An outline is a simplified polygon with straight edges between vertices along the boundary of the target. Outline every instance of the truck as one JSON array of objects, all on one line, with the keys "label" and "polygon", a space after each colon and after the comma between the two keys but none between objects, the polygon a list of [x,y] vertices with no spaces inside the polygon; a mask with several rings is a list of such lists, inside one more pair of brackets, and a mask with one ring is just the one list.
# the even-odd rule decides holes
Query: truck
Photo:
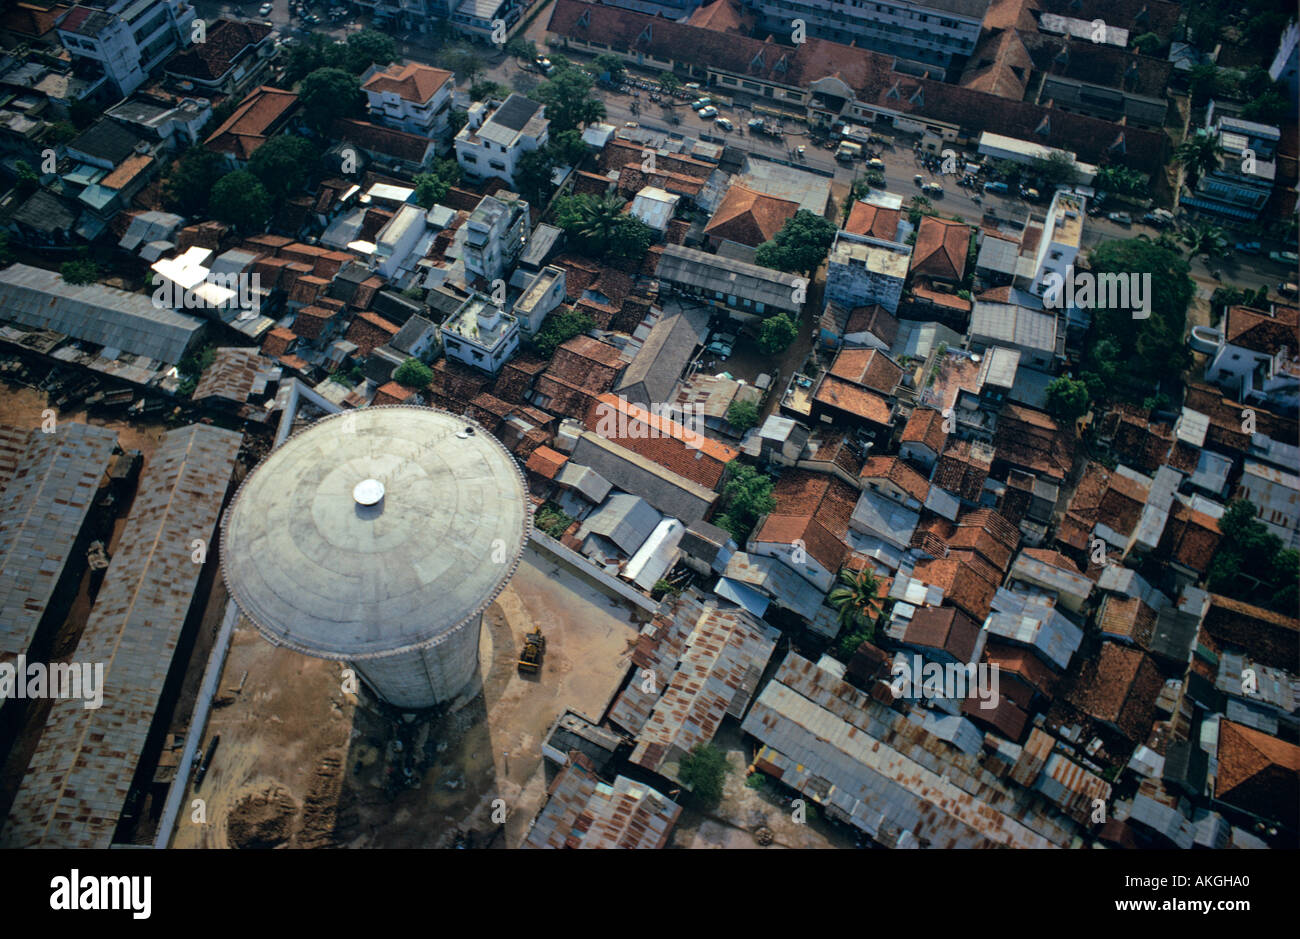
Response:
[{"label": "truck", "polygon": [[862,157],[863,150],[861,145],[848,141],[842,141],[834,154],[836,160],[843,162],[851,162]]},{"label": "truck", "polygon": [[532,632],[526,635],[524,645],[517,665],[518,671],[522,674],[532,674],[540,671],[545,648],[545,639],[539,626]]}]

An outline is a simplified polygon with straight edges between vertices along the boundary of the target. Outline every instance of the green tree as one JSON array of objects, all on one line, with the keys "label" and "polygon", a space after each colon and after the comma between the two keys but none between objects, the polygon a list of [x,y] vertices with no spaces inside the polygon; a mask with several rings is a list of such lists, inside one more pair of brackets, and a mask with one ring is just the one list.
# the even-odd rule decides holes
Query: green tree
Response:
[{"label": "green tree", "polygon": [[77,136],[78,132],[77,128],[72,124],[66,121],[59,121],[52,126],[47,137],[48,142],[56,146],[64,144],[68,142]]},{"label": "green tree", "polygon": [[1228,236],[1226,231],[1219,226],[1204,222],[1199,222],[1186,226],[1180,234],[1180,240],[1189,247],[1192,258],[1203,253],[1207,257],[1221,255],[1228,247]]},{"label": "green tree", "polygon": [[734,462],[729,465],[722,493],[723,512],[715,519],[717,525],[727,531],[740,545],[744,545],[753,526],[761,516],[771,512],[775,505],[775,500],[772,494],[772,479],[747,464]]},{"label": "green tree", "polygon": [[1135,52],[1145,55],[1154,55],[1164,46],[1158,35],[1152,32],[1148,32],[1140,35],[1132,40],[1132,46]]},{"label": "green tree", "polygon": [[533,205],[542,208],[551,190],[551,180],[558,162],[553,150],[548,147],[523,153],[518,160],[513,178],[518,191]]},{"label": "green tree", "polygon": [[341,68],[328,67],[315,70],[303,79],[299,91],[305,121],[311,128],[326,136],[330,127],[336,119],[353,117],[362,114],[364,99],[356,76]]},{"label": "green tree", "polygon": [[1049,189],[1054,189],[1058,186],[1072,184],[1076,181],[1078,172],[1074,159],[1067,153],[1054,149],[1046,158],[1036,157],[1031,163],[1031,169],[1043,182]]},{"label": "green tree", "polygon": [[638,218],[630,215],[622,215],[616,222],[606,250],[603,256],[607,259],[626,261],[644,258],[654,238],[654,231]]},{"label": "green tree", "polygon": [[798,330],[796,324],[783,312],[764,320],[761,326],[758,343],[761,350],[768,355],[777,355],[785,351],[797,336]]},{"label": "green tree", "polygon": [[248,162],[248,170],[260,180],[275,204],[279,205],[294,194],[303,190],[320,158],[320,153],[311,142],[298,135],[278,135],[263,143],[255,152]]},{"label": "green tree", "polygon": [[467,86],[472,86],[478,77],[486,71],[485,62],[479,54],[468,48],[459,45],[447,51],[443,58],[443,67],[455,73],[457,81]]},{"label": "green tree", "polygon": [[[579,128],[583,125],[593,123],[606,117],[604,103],[592,94],[593,83],[590,77],[575,67],[557,65],[549,78],[532,91],[529,97],[545,106],[551,132],[556,133]],[[552,57],[553,64],[559,57]]]},{"label": "green tree", "polygon": [[1087,385],[1083,380],[1078,380],[1061,375],[1048,384],[1046,391],[1046,410],[1056,419],[1064,424],[1072,425],[1075,420],[1087,413],[1089,406],[1089,395]]},{"label": "green tree", "polygon": [[1199,131],[1190,135],[1176,148],[1175,157],[1184,167],[1185,182],[1188,190],[1194,190],[1202,176],[1218,168],[1224,151],[1217,137],[1203,131]]},{"label": "green tree", "polygon": [[1123,166],[1114,165],[1100,167],[1097,174],[1097,187],[1104,191],[1128,195],[1137,195],[1145,191],[1147,184],[1147,176],[1140,172]]},{"label": "green tree", "polygon": [[403,362],[392,374],[392,379],[405,387],[416,389],[426,389],[433,380],[433,371],[426,365],[413,357]]},{"label": "green tree", "polygon": [[672,95],[680,91],[682,84],[675,74],[672,71],[666,70],[659,74],[659,83],[664,93]]},{"label": "green tree", "polygon": [[593,61],[593,69],[598,75],[608,73],[609,81],[614,84],[620,84],[625,71],[625,64],[622,57],[613,53],[600,53]]},{"label": "green tree", "polygon": [[653,238],[653,231],[637,218],[623,213],[624,201],[618,196],[597,197],[592,195],[582,194],[557,198],[555,208],[556,224],[565,231],[578,251],[591,257],[626,260],[644,256]]},{"label": "green tree", "polygon": [[909,202],[909,220],[914,228],[919,225],[920,219],[924,216],[932,216],[937,214],[930,199],[921,195],[916,195],[911,198]]},{"label": "green tree", "polygon": [[1278,87],[1270,88],[1255,96],[1243,106],[1240,116],[1248,120],[1269,124],[1281,122],[1292,109],[1286,96]]},{"label": "green tree", "polygon": [[742,433],[756,425],[759,420],[759,413],[757,405],[751,400],[737,398],[729,405],[726,416],[726,420],[733,428]]},{"label": "green tree", "polygon": [[93,261],[86,259],[67,261],[61,265],[60,272],[62,279],[67,283],[73,285],[83,285],[97,282],[99,275],[99,268]]},{"label": "green tree", "polygon": [[571,308],[564,308],[552,313],[545,320],[532,342],[534,351],[542,358],[548,359],[553,356],[557,348],[565,342],[594,328],[596,324],[591,315],[584,311]]},{"label": "green tree", "polygon": [[264,226],[271,213],[271,198],[262,184],[252,173],[246,170],[236,170],[221,178],[212,188],[208,212],[218,220],[232,225],[243,233],[252,233],[258,231]]},{"label": "green tree", "polygon": [[678,778],[704,806],[711,807],[720,802],[724,791],[724,782],[730,768],[723,751],[708,743],[697,743],[681,761]]},{"label": "green tree", "polygon": [[475,101],[504,100],[510,94],[510,89],[493,80],[483,80],[474,84],[470,89],[470,98]]},{"label": "green tree", "polygon": [[1218,68],[1211,64],[1194,65],[1188,73],[1189,91],[1193,107],[1203,107],[1210,98],[1217,95],[1221,86]]},{"label": "green tree", "polygon": [[1207,576],[1207,586],[1211,591],[1268,608],[1289,615],[1294,615],[1300,598],[1296,589],[1300,580],[1300,553],[1285,548],[1281,540],[1258,519],[1256,506],[1246,499],[1238,499],[1231,502],[1217,523],[1222,536]]},{"label": "green tree", "polygon": [[1094,308],[1086,344],[1085,363],[1088,370],[1102,378],[1101,366],[1108,357],[1113,368],[1099,388],[1096,382],[1088,382],[1090,394],[1141,401],[1154,383],[1160,383],[1168,393],[1181,386],[1182,373],[1191,361],[1185,345],[1186,311],[1195,291],[1187,260],[1178,254],[1142,238],[1104,242],[1089,254],[1089,264],[1094,274],[1150,274],[1149,317],[1136,316],[1131,308]]},{"label": "green tree", "polygon": [[17,188],[21,194],[30,194],[40,187],[40,177],[25,160],[16,160],[15,167],[17,178]]},{"label": "green tree", "polygon": [[587,145],[583,142],[581,133],[576,130],[568,130],[551,136],[548,146],[555,157],[558,164],[576,166],[582,162],[589,153]]},{"label": "green tree", "polygon": [[517,35],[505,45],[505,51],[511,56],[531,62],[538,56],[535,41],[522,35]]},{"label": "green tree", "polygon": [[838,584],[828,594],[829,605],[838,612],[840,627],[854,632],[865,631],[867,640],[871,640],[875,622],[881,611],[880,583],[874,572],[869,567],[855,573],[843,567],[838,574]]},{"label": "green tree", "polygon": [[173,165],[163,187],[164,202],[169,208],[187,216],[192,216],[204,211],[208,204],[212,187],[227,170],[225,160],[220,154],[195,146],[186,151]]},{"label": "green tree", "polygon": [[441,201],[446,195],[449,189],[460,181],[461,170],[458,163],[452,159],[444,159],[436,162],[429,172],[415,175],[414,180],[417,204],[427,209]]},{"label": "green tree", "polygon": [[397,59],[397,50],[393,39],[385,34],[374,30],[364,29],[350,35],[347,39],[343,56],[344,67],[354,74],[360,75],[373,65],[387,65]]},{"label": "green tree", "polygon": [[756,261],[759,265],[788,272],[812,273],[825,258],[837,232],[836,226],[829,220],[808,210],[800,209],[784,223],[773,239],[760,245],[756,253]]}]

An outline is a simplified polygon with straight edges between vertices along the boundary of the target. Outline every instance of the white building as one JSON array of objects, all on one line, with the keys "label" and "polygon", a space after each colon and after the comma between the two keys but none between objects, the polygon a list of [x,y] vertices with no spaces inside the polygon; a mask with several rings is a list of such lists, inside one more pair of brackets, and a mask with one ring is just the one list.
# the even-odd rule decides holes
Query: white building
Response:
[{"label": "white building", "polygon": [[566,294],[566,273],[564,268],[548,265],[530,277],[525,285],[522,293],[515,303],[513,309],[522,329],[530,335],[535,334],[540,328],[546,317],[564,302]]},{"label": "white building", "polygon": [[517,317],[505,312],[481,294],[473,293],[442,326],[442,336],[445,353],[448,358],[495,375],[519,347],[520,333]]},{"label": "white building", "polygon": [[1283,83],[1287,88],[1290,100],[1294,101],[1300,93],[1300,23],[1293,18],[1282,35],[1277,52],[1269,69],[1269,75],[1275,81]]},{"label": "white building", "polygon": [[526,240],[529,227],[529,204],[520,198],[506,203],[492,196],[485,196],[467,220],[463,256],[466,271],[490,281],[504,278],[517,262]]},{"label": "white building", "polygon": [[931,65],[947,66],[955,56],[967,56],[974,50],[990,0],[842,0],[744,0],[745,5],[757,14],[761,27],[778,35],[791,36],[791,21],[801,18],[806,24],[807,35],[846,44],[850,43],[876,51]]},{"label": "white building", "polygon": [[395,63],[386,67],[373,66],[363,75],[362,89],[366,95],[371,119],[400,130],[441,140],[447,130],[454,89],[454,73],[418,63],[407,62],[403,64]]},{"label": "white building", "polygon": [[1067,269],[1073,266],[1080,250],[1084,211],[1084,201],[1082,197],[1065,191],[1057,191],[1048,210],[1043,231],[1034,260],[1031,290],[1041,298],[1047,286],[1045,280],[1049,274],[1057,274],[1063,284],[1067,279]]},{"label": "white building", "polygon": [[549,122],[544,116],[544,106],[513,92],[503,103],[475,102],[468,112],[468,122],[455,137],[456,158],[465,174],[474,180],[498,177],[514,186],[514,175],[520,155],[547,146]]},{"label": "white building", "polygon": [[1274,306],[1267,312],[1234,305],[1225,315],[1221,330],[1198,330],[1202,336],[1217,337],[1217,349],[1211,353],[1204,376],[1241,402],[1266,403],[1278,409],[1295,408],[1300,397],[1300,350],[1297,339],[1297,313],[1294,307]]},{"label": "white building", "polygon": [[1238,219],[1254,220],[1264,208],[1271,194],[1276,176],[1275,154],[1281,137],[1279,128],[1225,115],[1215,116],[1216,102],[1210,102],[1205,133],[1216,137],[1223,151],[1218,168],[1203,175],[1198,181],[1194,192],[1180,193],[1180,204]]},{"label": "white building", "polygon": [[120,98],[129,95],[147,81],[151,71],[176,50],[190,44],[192,24],[196,15],[194,6],[178,0],[102,0],[98,6],[75,5],[57,26],[59,39],[65,50],[74,58],[97,62]]},{"label": "white building", "polygon": [[1022,165],[1031,166],[1038,160],[1045,160],[1058,153],[1063,153],[1074,162],[1077,177],[1074,182],[1081,185],[1091,185],[1098,171],[1096,166],[1078,161],[1075,153],[1050,147],[1037,143],[988,132],[980,134],[977,153],[992,159],[1003,160]]}]

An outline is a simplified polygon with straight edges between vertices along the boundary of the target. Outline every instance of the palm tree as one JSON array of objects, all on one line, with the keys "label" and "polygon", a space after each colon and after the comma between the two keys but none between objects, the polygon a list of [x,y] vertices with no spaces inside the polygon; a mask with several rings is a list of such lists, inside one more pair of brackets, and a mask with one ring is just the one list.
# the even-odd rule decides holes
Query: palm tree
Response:
[{"label": "palm tree", "polygon": [[607,196],[598,200],[594,199],[584,205],[581,215],[582,221],[578,237],[589,244],[603,246],[609,241],[620,222],[624,205],[623,201],[616,196]]},{"label": "palm tree", "polygon": [[1201,131],[1187,137],[1176,149],[1176,159],[1184,166],[1186,187],[1193,192],[1203,175],[1218,168],[1221,157],[1224,151],[1217,137]]},{"label": "palm tree", "polygon": [[873,632],[875,619],[881,611],[881,602],[879,596],[879,582],[873,571],[867,568],[855,573],[844,567],[839,573],[838,584],[829,594],[829,604],[839,612],[839,621],[842,627],[855,631],[862,629],[870,637]]},{"label": "palm tree", "polygon": [[1226,250],[1228,242],[1228,236],[1224,229],[1215,225],[1203,222],[1187,226],[1180,234],[1181,239],[1188,247],[1193,258],[1200,254],[1204,254],[1207,258],[1212,255],[1220,254]]}]

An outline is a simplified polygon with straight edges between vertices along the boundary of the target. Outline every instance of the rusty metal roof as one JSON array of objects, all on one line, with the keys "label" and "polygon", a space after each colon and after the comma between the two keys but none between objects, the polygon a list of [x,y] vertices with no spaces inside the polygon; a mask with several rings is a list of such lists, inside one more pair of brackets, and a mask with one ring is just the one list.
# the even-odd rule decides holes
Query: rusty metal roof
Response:
[{"label": "rusty metal roof", "polygon": [[203,566],[193,560],[196,538],[212,548],[216,526],[242,438],[235,432],[202,425],[193,425],[166,433],[143,475],[117,549],[75,654],[77,661],[104,664],[103,706],[87,710],[80,699],[57,699],[14,801],[2,842],[6,846],[108,848],[134,776]]},{"label": "rusty metal roof", "polygon": [[65,421],[57,424],[53,433],[31,431],[26,448],[16,461],[12,476],[0,499],[0,656],[26,654],[70,556],[117,443],[117,433],[103,428]]},{"label": "rusty metal roof", "polygon": [[534,821],[523,846],[527,848],[664,848],[682,810],[678,804],[642,783],[618,775],[612,785],[602,782],[596,775],[589,760],[577,751],[571,751],[570,760],[552,783],[548,800]]}]

